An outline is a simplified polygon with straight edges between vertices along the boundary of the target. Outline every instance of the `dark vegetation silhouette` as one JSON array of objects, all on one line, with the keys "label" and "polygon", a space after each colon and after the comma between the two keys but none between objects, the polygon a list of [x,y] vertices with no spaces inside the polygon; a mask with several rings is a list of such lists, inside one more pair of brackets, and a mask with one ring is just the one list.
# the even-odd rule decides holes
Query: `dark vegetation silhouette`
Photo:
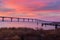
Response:
[{"label": "dark vegetation silhouette", "polygon": [[0,28],[0,40],[60,40],[60,29],[50,30],[44,30],[42,29],[36,30],[29,28]]}]

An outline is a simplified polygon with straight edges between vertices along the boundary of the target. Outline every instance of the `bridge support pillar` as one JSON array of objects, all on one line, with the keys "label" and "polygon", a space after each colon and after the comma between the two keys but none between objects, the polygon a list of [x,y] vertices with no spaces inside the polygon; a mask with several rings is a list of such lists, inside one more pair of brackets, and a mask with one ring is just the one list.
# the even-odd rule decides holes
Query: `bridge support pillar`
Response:
[{"label": "bridge support pillar", "polygon": [[4,17],[2,17],[2,22],[4,22]]},{"label": "bridge support pillar", "polygon": [[29,23],[29,18],[28,21]]},{"label": "bridge support pillar", "polygon": [[55,24],[55,29],[59,28],[57,26],[59,25]]},{"label": "bridge support pillar", "polygon": [[13,17],[12,19],[11,17],[11,23],[12,21]]},{"label": "bridge support pillar", "polygon": [[37,30],[39,30],[38,26],[39,24],[37,20],[37,22]]},{"label": "bridge support pillar", "polygon": [[24,17],[23,19],[23,23],[25,21]]},{"label": "bridge support pillar", "polygon": [[44,24],[42,22],[41,26],[43,27]]},{"label": "bridge support pillar", "polygon": [[18,21],[19,23],[19,19],[18,17]]},{"label": "bridge support pillar", "polygon": [[33,23],[33,18],[32,21]]}]

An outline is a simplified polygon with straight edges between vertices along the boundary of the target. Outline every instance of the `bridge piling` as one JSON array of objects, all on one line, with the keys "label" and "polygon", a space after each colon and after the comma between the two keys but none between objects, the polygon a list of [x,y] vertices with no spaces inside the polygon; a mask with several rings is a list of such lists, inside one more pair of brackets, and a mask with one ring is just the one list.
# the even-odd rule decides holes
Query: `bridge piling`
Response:
[{"label": "bridge piling", "polygon": [[39,28],[38,24],[39,26],[39,24],[37,20],[36,19],[37,27],[37,31]]},{"label": "bridge piling", "polygon": [[28,21],[29,23],[29,18]]},{"label": "bridge piling", "polygon": [[55,24],[55,28],[56,30],[58,25],[56,24]]},{"label": "bridge piling", "polygon": [[19,23],[19,18],[17,18],[17,19]]},{"label": "bridge piling", "polygon": [[25,21],[24,17],[23,19],[23,23]]},{"label": "bridge piling", "polygon": [[33,23],[33,18],[32,21]]},{"label": "bridge piling", "polygon": [[4,17],[2,17],[2,22],[4,22]]},{"label": "bridge piling", "polygon": [[41,25],[43,28],[43,23]]},{"label": "bridge piling", "polygon": [[11,16],[11,21],[12,23],[12,19],[13,19]]}]

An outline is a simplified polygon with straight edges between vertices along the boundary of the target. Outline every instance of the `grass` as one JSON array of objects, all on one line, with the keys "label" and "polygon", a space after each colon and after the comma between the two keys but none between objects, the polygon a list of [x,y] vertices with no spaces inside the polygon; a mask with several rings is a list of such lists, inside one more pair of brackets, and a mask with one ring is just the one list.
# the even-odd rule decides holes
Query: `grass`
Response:
[{"label": "grass", "polygon": [[39,29],[41,30],[36,30],[29,28],[0,28],[0,40],[60,40],[60,29],[51,30],[47,30]]}]

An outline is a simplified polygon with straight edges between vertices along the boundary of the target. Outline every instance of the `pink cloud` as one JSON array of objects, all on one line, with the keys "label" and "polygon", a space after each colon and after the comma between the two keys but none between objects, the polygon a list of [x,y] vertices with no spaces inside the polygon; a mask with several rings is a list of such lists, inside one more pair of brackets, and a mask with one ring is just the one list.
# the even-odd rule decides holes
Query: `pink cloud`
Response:
[{"label": "pink cloud", "polygon": [[[47,20],[47,19],[51,19],[52,18],[52,20],[54,20],[53,18],[55,17],[48,16],[46,17],[46,12],[47,14],[50,14],[51,11],[51,14],[53,14],[53,12],[55,13],[55,12],[60,12],[60,1],[59,0],[5,0],[3,1],[4,5],[2,6],[2,8],[9,8],[9,9],[15,9],[15,11],[12,10],[13,12],[5,12],[5,14],[4,14],[4,12],[0,13],[1,15],[6,15],[6,16],[18,16],[19,17],[22,13],[24,16],[23,17],[33,17],[33,18],[41,18],[41,19],[46,19]],[[39,12],[39,14],[42,14],[41,12],[45,12],[43,13],[45,16],[42,16],[42,15],[38,15],[38,13],[35,14],[35,12]],[[25,16],[24,14],[26,14]],[[48,18],[46,19],[46,18]],[[42,18],[41,17],[42,17]],[[50,17],[51,17],[51,18]],[[58,18],[58,17],[57,18]]]}]

